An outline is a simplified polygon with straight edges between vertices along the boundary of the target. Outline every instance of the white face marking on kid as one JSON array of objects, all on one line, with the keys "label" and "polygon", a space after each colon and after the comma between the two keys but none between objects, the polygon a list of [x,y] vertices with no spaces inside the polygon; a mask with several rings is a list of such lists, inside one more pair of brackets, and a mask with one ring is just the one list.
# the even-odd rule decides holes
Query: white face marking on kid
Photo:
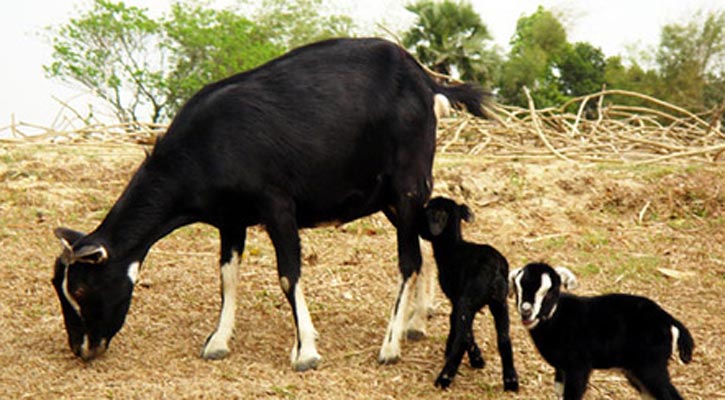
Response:
[{"label": "white face marking on kid", "polygon": [[541,284],[535,293],[534,304],[522,301],[523,297],[523,293],[521,283],[523,277],[523,273],[518,275],[515,280],[515,284],[517,288],[517,298],[519,306],[519,312],[527,311],[531,309],[532,320],[524,326],[528,329],[532,329],[539,323],[539,313],[541,309],[544,297],[545,297],[552,285],[552,280],[548,273],[544,273],[541,277]]}]

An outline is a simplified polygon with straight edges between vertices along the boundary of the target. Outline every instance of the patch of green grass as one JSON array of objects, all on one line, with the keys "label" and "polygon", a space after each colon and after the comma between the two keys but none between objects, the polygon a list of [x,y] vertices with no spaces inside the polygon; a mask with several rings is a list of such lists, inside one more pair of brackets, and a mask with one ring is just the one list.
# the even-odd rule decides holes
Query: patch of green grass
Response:
[{"label": "patch of green grass", "polygon": [[589,276],[598,274],[601,272],[601,268],[597,265],[593,263],[587,263],[587,264],[577,269],[577,272],[583,276]]},{"label": "patch of green grass", "polygon": [[655,273],[657,267],[661,266],[663,262],[660,257],[653,255],[628,255],[618,265],[614,270],[615,275],[624,275],[635,278],[647,280],[660,278],[660,276]]},{"label": "patch of green grass", "polygon": [[606,232],[599,230],[590,230],[581,235],[581,238],[578,244],[581,249],[590,251],[593,250],[600,249],[609,245],[610,243],[609,236]]},{"label": "patch of green grass", "polygon": [[272,386],[271,390],[276,396],[280,398],[291,399],[295,399],[299,396],[294,392],[299,389],[294,385],[287,385],[285,386]]}]

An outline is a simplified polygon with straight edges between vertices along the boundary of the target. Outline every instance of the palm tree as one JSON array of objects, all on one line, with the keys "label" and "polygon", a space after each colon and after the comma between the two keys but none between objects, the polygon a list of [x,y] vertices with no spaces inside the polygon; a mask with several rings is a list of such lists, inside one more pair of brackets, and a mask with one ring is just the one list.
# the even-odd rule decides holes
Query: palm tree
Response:
[{"label": "palm tree", "polygon": [[495,51],[487,48],[485,43],[492,39],[487,28],[470,3],[465,0],[456,1],[452,0],[437,1],[429,0],[422,0],[406,6],[407,10],[417,15],[417,20],[413,27],[403,35],[403,45],[416,54],[421,62],[437,72],[452,76],[459,75],[462,80],[474,80],[485,84],[492,82],[493,68],[499,64],[500,58]]}]

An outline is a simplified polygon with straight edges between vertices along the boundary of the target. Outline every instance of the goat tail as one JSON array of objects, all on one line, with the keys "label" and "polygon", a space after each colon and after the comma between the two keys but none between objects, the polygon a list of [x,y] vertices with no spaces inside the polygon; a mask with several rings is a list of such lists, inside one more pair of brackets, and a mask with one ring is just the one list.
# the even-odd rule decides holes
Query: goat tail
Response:
[{"label": "goat tail", "polygon": [[692,355],[694,347],[694,341],[688,329],[679,321],[673,318],[672,326],[671,328],[673,336],[673,354],[675,349],[674,350],[675,341],[679,353],[679,357],[682,362],[686,364],[692,360]]},{"label": "goat tail", "polygon": [[445,86],[441,85],[436,88],[437,92],[443,95],[454,105],[463,106],[472,114],[479,117],[486,117],[484,107],[491,97],[489,93],[485,92],[479,85],[466,82],[449,86]]}]

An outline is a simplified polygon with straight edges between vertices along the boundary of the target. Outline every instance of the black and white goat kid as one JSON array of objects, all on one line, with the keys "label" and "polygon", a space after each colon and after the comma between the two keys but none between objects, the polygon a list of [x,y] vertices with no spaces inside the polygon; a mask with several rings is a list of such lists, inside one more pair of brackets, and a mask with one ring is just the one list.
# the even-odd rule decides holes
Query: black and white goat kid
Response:
[{"label": "black and white goat kid", "polygon": [[455,377],[465,352],[473,368],[483,368],[485,363],[473,336],[472,325],[477,312],[488,305],[495,322],[498,348],[502,363],[504,391],[518,391],[518,379],[514,365],[509,330],[509,318],[506,300],[508,289],[508,262],[494,247],[464,241],[461,232],[461,219],[470,222],[473,216],[468,207],[442,197],[437,197],[429,201],[425,209],[425,220],[421,224],[421,237],[431,242],[439,273],[439,282],[443,291],[451,302],[450,329],[446,344],[445,355],[445,364],[435,382],[436,386],[447,388]]},{"label": "black and white goat kid", "polygon": [[546,361],[555,368],[555,389],[559,397],[568,400],[581,399],[586,390],[589,377],[592,369],[621,369],[630,383],[644,398],[667,399],[682,399],[671,382],[667,368],[669,359],[678,349],[680,359],[686,364],[691,361],[694,342],[686,327],[651,300],[643,297],[623,294],[611,294],[592,297],[582,297],[560,292],[560,288],[572,289],[576,284],[576,278],[572,272],[562,267],[553,268],[543,263],[533,263],[510,272],[510,286],[515,294],[518,311],[538,350]]},{"label": "black and white goat kid", "polygon": [[473,84],[439,85],[402,47],[381,39],[334,39],[299,48],[260,67],[205,86],[185,104],[99,226],[88,234],[62,228],[55,230],[65,249],[56,262],[53,283],[59,298],[71,350],[86,361],[102,354],[123,324],[141,264],[153,244],[177,228],[200,221],[219,229],[222,305],[217,329],[207,339],[201,354],[207,360],[227,356],[235,318],[240,263],[248,227],[263,224],[275,248],[280,286],[292,309],[296,339],[290,354],[294,370],[315,369],[320,359],[316,346],[316,334],[300,283],[301,267],[299,229],[332,223],[344,223],[382,210],[397,229],[398,265],[402,278],[378,359],[382,363],[396,362],[400,355],[400,342],[405,330],[407,299],[421,267],[421,256],[416,224],[432,191],[432,171],[437,120],[433,104],[444,97],[454,105],[463,105],[472,113],[482,117],[483,90]]}]

